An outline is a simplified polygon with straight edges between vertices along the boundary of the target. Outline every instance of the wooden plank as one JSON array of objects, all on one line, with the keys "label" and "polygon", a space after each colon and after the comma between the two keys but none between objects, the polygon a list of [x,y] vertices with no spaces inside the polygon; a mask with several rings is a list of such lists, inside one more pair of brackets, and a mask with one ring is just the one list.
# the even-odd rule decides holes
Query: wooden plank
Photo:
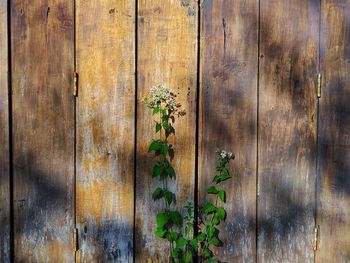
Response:
[{"label": "wooden plank", "polygon": [[73,3],[61,0],[44,1],[13,0],[11,4],[11,26],[13,94],[13,104],[14,202],[15,262],[58,262],[74,262],[74,252],[72,245],[74,222],[74,201],[73,197],[74,175],[74,99],[72,95],[74,38]]},{"label": "wooden plank", "polygon": [[255,222],[256,208],[256,195],[257,105],[258,11],[258,1],[237,1],[211,0],[203,2],[201,72],[199,148],[199,189],[200,205],[203,205],[208,197],[206,191],[214,175],[217,158],[215,151],[218,148],[234,152],[236,157],[231,168],[233,179],[225,184],[227,195],[227,203],[224,207],[227,211],[227,220],[221,228],[220,237],[224,244],[222,248],[215,250],[218,259],[229,262],[255,262],[256,248],[256,226]]},{"label": "wooden plank", "polygon": [[177,181],[172,190],[177,194],[177,205],[179,209],[188,201],[193,201],[194,196],[195,166],[195,126],[197,55],[197,22],[198,18],[197,1],[193,0],[187,1],[161,0],[138,0],[138,92],[137,149],[136,203],[136,262],[144,262],[149,259],[159,259],[167,263],[168,247],[167,242],[154,236],[155,226],[155,216],[158,210],[151,198],[152,189],[157,185],[152,183],[151,172],[154,161],[152,155],[147,153],[149,143],[155,136],[151,113],[140,103],[143,96],[147,94],[151,87],[160,84],[165,84],[174,92],[186,111],[186,116],[176,122],[175,155],[173,162],[176,173]]},{"label": "wooden plank", "polygon": [[314,256],[312,244],[315,221],[314,215],[315,211],[316,139],[317,102],[316,89],[319,47],[319,0],[272,0],[261,2],[260,47],[259,111],[258,176],[259,185],[258,210],[258,262],[313,262]]},{"label": "wooden plank", "polygon": [[350,156],[350,110],[349,106],[350,96],[350,1],[326,0],[322,1],[321,64],[323,77],[322,94],[320,101],[319,144],[319,160],[320,192],[318,203],[317,222],[320,226],[320,240],[319,249],[316,254],[316,262],[337,262],[341,263],[350,262]]},{"label": "wooden plank", "polygon": [[10,262],[10,198],[9,175],[9,128],[8,93],[8,35],[7,12],[7,1],[1,1],[0,4],[0,78],[0,224],[1,228],[0,239],[0,262]]},{"label": "wooden plank", "polygon": [[77,5],[77,68],[79,75],[79,85],[77,103],[77,224],[80,235],[80,250],[77,258],[77,262],[133,262],[134,188],[134,140],[135,76],[135,1],[125,0],[116,1],[112,0],[94,0],[90,1],[78,0]]}]

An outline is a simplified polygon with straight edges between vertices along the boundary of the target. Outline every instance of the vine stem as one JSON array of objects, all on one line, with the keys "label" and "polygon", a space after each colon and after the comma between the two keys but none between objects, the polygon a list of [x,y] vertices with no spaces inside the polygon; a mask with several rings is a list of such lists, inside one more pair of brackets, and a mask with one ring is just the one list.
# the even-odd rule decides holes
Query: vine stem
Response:
[{"label": "vine stem", "polygon": [[[205,239],[204,243],[203,248],[208,248],[209,246],[209,244],[208,235]],[[209,222],[210,222],[210,225],[212,225],[212,221],[215,215],[215,213],[213,213]],[[218,197],[216,194],[215,205],[217,208]],[[200,262],[204,262],[204,259],[201,255]]]},{"label": "vine stem", "polygon": [[[161,128],[160,129],[160,141],[162,141],[162,128],[163,130],[162,121],[162,108],[160,105],[159,110],[159,116]],[[163,185],[163,189],[164,189],[168,190],[167,181],[167,176],[166,178],[162,180]],[[170,205],[168,203],[166,199],[164,199],[165,203],[166,210],[169,211],[170,211]],[[163,163],[167,160],[166,155],[163,155],[162,153]],[[170,251],[172,251],[173,250],[173,246],[172,242],[168,242],[170,243]],[[164,141],[165,143],[167,142],[167,138],[166,137]],[[172,231],[172,227],[170,227],[170,231]],[[172,259],[172,257],[170,254],[170,258]]]}]

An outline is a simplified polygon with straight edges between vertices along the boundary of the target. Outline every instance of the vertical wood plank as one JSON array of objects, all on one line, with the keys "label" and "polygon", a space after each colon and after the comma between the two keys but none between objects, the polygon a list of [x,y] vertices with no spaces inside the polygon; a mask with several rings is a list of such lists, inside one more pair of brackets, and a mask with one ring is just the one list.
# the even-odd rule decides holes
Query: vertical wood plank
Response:
[{"label": "vertical wood plank", "polygon": [[74,160],[73,156],[74,144],[74,100],[72,95],[74,38],[73,3],[62,0],[48,1],[40,0],[36,1],[20,0],[13,0],[11,4],[11,26],[13,94],[13,136],[14,168],[14,204],[15,262],[58,262],[74,262],[74,252],[72,246],[74,219],[73,187],[74,169]]},{"label": "vertical wood plank", "polygon": [[320,193],[318,205],[317,222],[320,226],[320,247],[316,254],[316,262],[337,262],[341,263],[350,262],[350,156],[350,109],[349,105],[350,95],[350,1],[344,1],[326,0],[322,1],[321,64],[323,77],[322,94],[320,101],[319,144],[319,159]]},{"label": "vertical wood plank", "polygon": [[77,68],[79,75],[79,86],[77,102],[77,224],[80,235],[79,243],[80,247],[77,258],[77,262],[133,262],[134,188],[134,141],[135,75],[135,1],[125,0],[116,1],[110,0],[95,0],[91,1],[77,0]]},{"label": "vertical wood plank", "polygon": [[142,97],[147,94],[152,85],[165,84],[175,93],[187,113],[185,117],[175,123],[176,135],[174,143],[175,155],[173,162],[176,173],[177,181],[172,190],[177,194],[177,206],[180,210],[187,201],[193,201],[194,196],[195,166],[195,125],[197,56],[197,22],[198,18],[197,1],[193,0],[188,1],[160,0],[138,0],[138,96],[137,145],[136,208],[136,262],[144,262],[149,259],[155,260],[159,258],[163,262],[167,262],[168,249],[167,242],[154,236],[156,223],[155,216],[158,210],[150,195],[156,184],[152,182],[151,174],[153,162],[152,154],[148,154],[149,143],[155,136],[154,125],[151,114],[141,102]]},{"label": "vertical wood plank", "polygon": [[256,248],[256,197],[257,103],[258,15],[258,1],[254,0],[246,1],[237,1],[211,0],[203,2],[202,32],[200,109],[199,150],[199,189],[200,205],[203,205],[208,197],[206,191],[214,175],[217,158],[215,151],[218,148],[234,152],[236,157],[231,167],[233,179],[225,183],[227,194],[227,203],[225,207],[227,211],[227,219],[221,229],[220,239],[225,243],[222,248],[216,250],[217,257],[226,262],[255,262]]},{"label": "vertical wood plank", "polygon": [[319,0],[314,0],[261,0],[260,63],[259,111],[258,176],[259,185],[258,214],[258,262],[313,262],[314,258],[312,243],[315,218],[314,218],[316,159],[316,103],[317,99],[316,92],[319,46]]},{"label": "vertical wood plank", "polygon": [[0,74],[0,224],[1,228],[0,239],[0,261],[5,263],[10,262],[10,204],[9,171],[9,127],[8,96],[8,44],[7,3],[6,1],[1,1],[0,4]]}]

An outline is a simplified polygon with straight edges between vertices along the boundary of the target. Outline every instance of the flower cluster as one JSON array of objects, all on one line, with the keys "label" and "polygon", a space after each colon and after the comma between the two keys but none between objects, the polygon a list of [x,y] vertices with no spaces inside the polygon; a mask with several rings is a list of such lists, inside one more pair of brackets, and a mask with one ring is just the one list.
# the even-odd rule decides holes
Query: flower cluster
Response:
[{"label": "flower cluster", "polygon": [[219,157],[223,159],[230,160],[235,158],[234,154],[232,152],[228,152],[224,150],[217,150],[216,152],[218,153]]},{"label": "flower cluster", "polygon": [[150,108],[154,109],[155,108],[164,108],[168,110],[169,112],[178,114],[178,116],[183,116],[185,115],[185,111],[181,109],[181,104],[176,101],[176,95],[172,92],[171,92],[169,88],[163,85],[156,85],[158,86],[153,86],[150,90],[149,94],[143,98],[143,102]]}]

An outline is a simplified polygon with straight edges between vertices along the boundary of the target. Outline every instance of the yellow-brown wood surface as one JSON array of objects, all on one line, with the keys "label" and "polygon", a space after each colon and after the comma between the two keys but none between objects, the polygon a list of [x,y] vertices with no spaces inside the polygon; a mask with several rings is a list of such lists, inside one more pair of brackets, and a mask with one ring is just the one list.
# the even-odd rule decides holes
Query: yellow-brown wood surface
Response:
[{"label": "yellow-brown wood surface", "polygon": [[[223,184],[227,194],[227,220],[219,229],[223,247],[213,249],[218,259],[227,262],[250,262],[317,263],[350,262],[350,83],[350,0],[82,0],[68,1],[60,0],[0,0],[0,262],[10,262],[10,217],[11,211],[10,178],[13,177],[13,249],[15,262],[168,262],[169,246],[167,241],[154,236],[156,214],[162,210],[162,202],[152,200],[152,192],[161,184],[151,178],[155,158],[148,150],[150,141],[159,136],[155,131],[152,113],[141,101],[153,85],[164,84],[174,92],[187,114],[175,122],[176,136],[170,139],[175,148],[175,157],[172,162],[176,172],[176,181],[169,182],[169,187],[177,196],[176,208],[183,213],[183,206],[198,194],[199,207],[209,198],[206,191],[214,174],[217,148],[234,152],[236,157],[230,165],[233,178]],[[317,108],[317,76],[320,70],[322,74],[322,94]],[[318,250],[313,251],[315,221],[320,226]],[[78,98],[73,95],[75,61],[78,74]],[[75,225],[78,229],[78,250],[75,254],[74,234]],[[8,40],[11,44],[11,64],[8,59]],[[13,160],[13,174],[10,176],[10,160]],[[11,20],[10,40],[7,24]],[[196,181],[196,159],[198,167],[198,177]],[[76,26],[73,18],[76,10]],[[12,76],[8,74],[10,63]],[[12,94],[8,94],[10,82]]]},{"label": "yellow-brown wood surface", "polygon": [[317,222],[320,226],[319,241],[319,249],[316,253],[316,262],[320,263],[327,262],[334,262],[341,263],[350,262],[350,139],[350,67],[350,1],[324,0],[322,4],[321,57],[321,65],[323,78],[322,93],[320,100],[319,139],[319,190]]},{"label": "yellow-brown wood surface", "polygon": [[197,14],[197,1],[193,0],[188,1],[160,0],[138,0],[138,93],[137,144],[136,206],[136,226],[135,230],[136,240],[136,262],[142,262],[159,259],[167,263],[168,247],[167,242],[154,236],[156,224],[155,219],[156,213],[160,211],[160,205],[153,201],[151,195],[158,183],[152,183],[151,173],[154,162],[152,154],[148,153],[148,147],[151,139],[156,137],[154,126],[150,110],[145,107],[141,102],[142,97],[147,94],[152,85],[165,84],[174,92],[186,111],[186,116],[176,121],[175,126],[176,134],[174,142],[175,156],[173,163],[176,173],[176,183],[170,183],[172,189],[177,195],[177,206],[180,210],[187,201],[193,201],[194,196],[195,142],[196,75],[197,71]]},{"label": "yellow-brown wood surface", "polygon": [[91,1],[77,0],[77,69],[79,76],[79,83],[77,103],[77,182],[76,186],[77,200],[77,224],[79,232],[79,250],[77,256],[77,262],[133,262],[134,188],[134,129],[135,87],[134,83],[135,59],[135,2],[128,0],[115,1],[111,0],[95,0]]},{"label": "yellow-brown wood surface", "polygon": [[256,253],[255,245],[256,235],[255,217],[256,213],[256,163],[257,101],[258,17],[258,1],[237,1],[212,0],[203,2],[202,12],[201,55],[200,109],[199,150],[199,204],[203,205],[208,197],[206,192],[215,173],[215,166],[217,159],[216,148],[235,152],[236,158],[229,167],[232,172],[232,179],[222,184],[227,192],[227,203],[224,207],[227,211],[227,220],[220,229],[221,233],[219,237],[224,242],[224,246],[215,250],[217,258],[226,262],[254,262]]},{"label": "yellow-brown wood surface", "polygon": [[74,99],[72,95],[74,44],[74,33],[73,2],[59,0],[45,1],[13,0],[11,4],[11,28],[12,58],[13,150],[14,234],[14,246],[15,262],[74,262],[74,251],[72,247],[72,230],[74,226],[74,201],[73,197],[74,177]]},{"label": "yellow-brown wood surface", "polygon": [[316,89],[318,68],[319,32],[319,0],[262,0],[260,4],[260,21],[259,108],[258,153],[258,262],[271,262],[298,263],[313,262],[314,254],[312,243],[313,237],[315,205],[316,145],[317,100]]},{"label": "yellow-brown wood surface", "polygon": [[0,235],[0,262],[10,262],[10,204],[9,171],[9,123],[8,100],[8,53],[7,10],[7,1],[1,1],[0,4],[0,224],[1,228]]}]

